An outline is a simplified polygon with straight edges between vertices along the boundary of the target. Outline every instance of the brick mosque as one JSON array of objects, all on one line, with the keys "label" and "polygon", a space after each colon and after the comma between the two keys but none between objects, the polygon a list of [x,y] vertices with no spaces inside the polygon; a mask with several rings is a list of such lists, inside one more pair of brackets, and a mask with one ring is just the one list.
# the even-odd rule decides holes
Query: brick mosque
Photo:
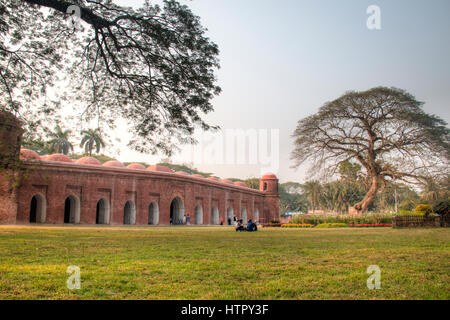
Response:
[{"label": "brick mosque", "polygon": [[154,165],[147,168],[140,164],[132,164],[126,167],[118,161],[110,161],[103,164],[91,157],[85,157],[75,161],[62,154],[54,154],[47,156],[40,156],[33,151],[20,148],[22,131],[19,121],[9,113],[0,111],[0,153],[1,157],[0,180],[0,224],[59,224],[108,225],[167,225],[180,223],[185,215],[189,215],[191,225],[218,225],[222,220],[226,225],[233,218],[263,222],[279,219],[278,178],[273,174],[266,174],[260,180],[260,190],[252,189],[242,182],[234,182],[213,177],[206,178],[200,175],[189,175],[183,172],[174,172],[168,167]]}]

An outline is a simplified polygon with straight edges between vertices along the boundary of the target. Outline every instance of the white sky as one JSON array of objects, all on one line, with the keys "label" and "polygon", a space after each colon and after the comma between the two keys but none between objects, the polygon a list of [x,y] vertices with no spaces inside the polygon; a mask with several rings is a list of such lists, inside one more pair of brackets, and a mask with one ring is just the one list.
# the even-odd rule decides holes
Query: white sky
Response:
[{"label": "white sky", "polygon": [[[274,169],[282,182],[293,181],[303,182],[308,177],[304,168],[296,171],[290,168],[289,154],[293,148],[291,136],[298,120],[317,111],[320,106],[350,90],[364,90],[377,86],[395,86],[406,90],[425,103],[425,110],[450,122],[450,64],[447,59],[450,55],[450,20],[447,16],[450,11],[450,0],[421,1],[401,0],[394,1],[336,0],[282,0],[194,0],[185,2],[201,20],[203,25],[209,29],[208,35],[220,48],[221,69],[218,73],[219,84],[224,92],[213,101],[215,112],[207,117],[210,123],[219,125],[223,129],[273,129],[279,131],[279,170]],[[207,172],[213,172],[224,178],[233,177],[239,178],[258,177],[263,170],[257,165],[242,165],[204,164],[205,160],[193,163],[194,167]],[[121,150],[118,160],[125,162],[140,161],[154,163],[163,158],[139,154],[125,147],[128,129],[122,128],[115,133],[123,143],[114,147]],[[375,2],[381,9],[381,30],[368,30],[366,26],[366,8]],[[131,6],[139,6],[143,0],[115,0],[116,3]],[[177,162],[193,162],[185,151],[176,157]]]}]

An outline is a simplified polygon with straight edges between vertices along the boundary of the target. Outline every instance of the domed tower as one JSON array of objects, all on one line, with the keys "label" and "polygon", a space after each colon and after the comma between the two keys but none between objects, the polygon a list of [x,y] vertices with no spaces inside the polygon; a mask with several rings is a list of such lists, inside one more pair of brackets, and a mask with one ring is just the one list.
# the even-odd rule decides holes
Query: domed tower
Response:
[{"label": "domed tower", "polygon": [[268,194],[274,194],[278,195],[278,179],[275,174],[270,173],[266,173],[260,180],[260,191],[264,192]]},{"label": "domed tower", "polygon": [[263,214],[265,222],[269,222],[271,220],[279,220],[280,216],[279,211],[279,202],[278,183],[279,181],[275,174],[271,173],[266,173],[260,180],[260,191],[265,194],[264,201],[264,210]]},{"label": "domed tower", "polygon": [[0,110],[0,205],[0,224],[13,224],[16,222],[17,210],[17,188],[13,187],[18,174],[17,169],[19,166],[19,160],[21,140],[23,131],[19,121],[15,116],[8,112]]}]

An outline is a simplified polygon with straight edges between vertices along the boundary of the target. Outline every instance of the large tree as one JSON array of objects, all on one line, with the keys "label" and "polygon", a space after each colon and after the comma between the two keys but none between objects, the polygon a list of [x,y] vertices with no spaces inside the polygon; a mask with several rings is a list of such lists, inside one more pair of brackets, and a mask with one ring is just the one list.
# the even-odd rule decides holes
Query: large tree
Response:
[{"label": "large tree", "polygon": [[354,206],[360,212],[366,212],[384,180],[400,180],[410,183],[420,183],[432,176],[448,173],[448,164],[450,152],[450,132],[445,121],[436,116],[425,113],[423,109],[423,103],[416,100],[411,94],[396,88],[379,87],[363,92],[349,92],[337,99],[322,106],[317,113],[299,121],[293,136],[295,140],[295,148],[292,153],[292,157],[297,167],[306,162],[312,163],[314,172],[324,171],[333,175],[341,163],[349,160],[356,161],[362,166],[370,186],[363,200]]},{"label": "large tree", "polygon": [[[155,152],[159,150],[170,154],[179,142],[193,142],[193,131],[198,128],[205,130],[215,129],[203,120],[205,114],[214,110],[210,100],[221,91],[216,84],[215,72],[219,67],[217,45],[205,36],[205,29],[188,7],[172,0],[165,0],[161,7],[146,0],[141,8],[136,9],[115,5],[112,0],[2,0],[0,4],[0,107],[19,116],[29,128],[43,129],[63,106],[80,106],[76,113],[82,121],[96,120],[100,123],[114,128],[115,120],[120,118],[128,121],[134,135],[129,144],[138,150]],[[68,23],[72,5],[76,5],[81,15],[81,23]]]}]

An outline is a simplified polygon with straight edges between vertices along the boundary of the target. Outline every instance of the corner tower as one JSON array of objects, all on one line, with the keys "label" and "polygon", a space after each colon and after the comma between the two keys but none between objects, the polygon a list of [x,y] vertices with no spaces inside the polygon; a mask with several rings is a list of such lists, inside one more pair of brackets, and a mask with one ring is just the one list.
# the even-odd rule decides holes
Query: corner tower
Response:
[{"label": "corner tower", "polygon": [[280,216],[279,211],[279,200],[278,185],[279,181],[275,174],[271,173],[266,173],[260,180],[260,191],[265,194],[264,199],[264,210],[263,214],[265,222],[267,223],[271,220],[279,220]]},{"label": "corner tower", "polygon": [[19,162],[19,158],[22,133],[23,132],[19,121],[15,116],[8,112],[0,110],[0,205],[0,224],[13,224],[16,222],[17,210],[17,190],[14,186],[17,175],[18,174],[17,169]]}]

